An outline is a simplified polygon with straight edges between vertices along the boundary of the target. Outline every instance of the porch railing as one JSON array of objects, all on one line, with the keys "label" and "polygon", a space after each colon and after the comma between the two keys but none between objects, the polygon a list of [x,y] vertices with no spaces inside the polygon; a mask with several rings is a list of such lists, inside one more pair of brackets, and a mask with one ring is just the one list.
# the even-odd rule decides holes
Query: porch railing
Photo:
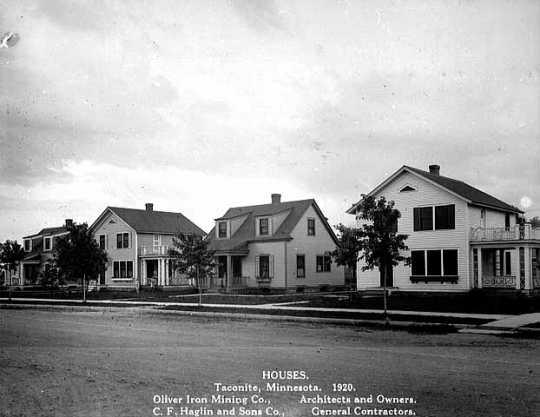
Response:
[{"label": "porch railing", "polygon": [[[200,278],[200,284],[201,288],[206,289],[213,289],[226,288],[227,284],[226,282],[226,278],[210,277]],[[229,290],[230,289],[244,288],[248,286],[247,282],[250,278],[246,276],[238,276],[236,277],[231,277],[228,286]],[[193,283],[196,285],[196,282]]]},{"label": "porch railing", "polygon": [[472,241],[497,241],[520,240],[540,240],[540,228],[534,228],[529,224],[522,225],[518,225],[508,228],[503,227],[481,228],[471,228],[470,239]]},{"label": "porch railing", "polygon": [[167,255],[170,247],[166,245],[161,245],[157,246],[140,246],[138,252],[140,256],[151,255]]},{"label": "porch railing", "polygon": [[482,287],[487,288],[516,288],[516,277],[509,275],[505,275],[501,276],[482,276]]}]

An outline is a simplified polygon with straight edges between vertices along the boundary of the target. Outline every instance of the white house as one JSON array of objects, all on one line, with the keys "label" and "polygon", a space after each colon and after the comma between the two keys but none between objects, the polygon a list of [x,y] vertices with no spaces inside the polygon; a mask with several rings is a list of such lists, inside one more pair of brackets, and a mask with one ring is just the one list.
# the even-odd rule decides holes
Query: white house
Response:
[{"label": "white house", "polygon": [[217,279],[213,282],[214,286],[228,288],[255,287],[289,289],[344,285],[344,269],[332,262],[330,254],[338,245],[337,238],[314,199],[285,202],[281,202],[281,194],[272,194],[271,204],[258,205],[230,208],[223,216],[215,220],[215,225],[208,237],[210,250],[214,250],[218,266]]},{"label": "white house", "polygon": [[[531,228],[531,224],[518,224],[523,211],[461,181],[442,176],[438,165],[429,165],[429,172],[404,165],[368,194],[377,198],[382,196],[395,202],[395,207],[402,213],[398,225],[398,233],[406,234],[411,262],[409,266],[401,264],[393,269],[389,285],[404,291],[446,291],[462,292],[477,288],[511,289],[528,291],[540,288],[540,273],[538,261],[540,254],[540,229]],[[361,271],[363,265],[359,263],[357,273],[358,290],[383,285],[379,270]],[[358,202],[348,210],[348,214],[358,214]]]},{"label": "white house", "polygon": [[106,250],[109,260],[106,270],[100,274],[98,285],[102,287],[129,288],[134,288],[140,285],[150,285],[153,278],[159,286],[170,286],[183,284],[182,277],[175,273],[172,261],[168,253],[169,248],[173,245],[173,237],[179,233],[191,234],[204,236],[205,232],[181,213],[154,211],[153,204],[148,203],[144,210],[138,209],[115,207],[107,207],[96,220],[90,228],[100,246]]}]

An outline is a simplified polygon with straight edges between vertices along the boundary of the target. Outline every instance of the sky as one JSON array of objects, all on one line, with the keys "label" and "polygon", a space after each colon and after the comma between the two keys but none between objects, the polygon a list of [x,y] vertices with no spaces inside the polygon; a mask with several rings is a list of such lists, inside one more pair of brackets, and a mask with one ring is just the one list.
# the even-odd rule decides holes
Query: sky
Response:
[{"label": "sky", "polygon": [[345,212],[352,204],[404,164],[427,170],[428,164],[440,164],[441,174],[462,180],[526,211],[529,217],[540,215],[540,1],[496,0],[391,1],[278,1],[266,0],[180,1],[132,1],[4,0],[0,17],[0,33],[15,32],[20,38],[14,46],[0,49],[0,241],[37,233],[41,228],[61,225],[66,218],[91,224],[108,205],[140,208],[152,201],[156,210],[181,212],[207,231],[229,207],[270,202],[270,193],[281,193],[284,201],[314,197],[332,225],[354,222]]}]

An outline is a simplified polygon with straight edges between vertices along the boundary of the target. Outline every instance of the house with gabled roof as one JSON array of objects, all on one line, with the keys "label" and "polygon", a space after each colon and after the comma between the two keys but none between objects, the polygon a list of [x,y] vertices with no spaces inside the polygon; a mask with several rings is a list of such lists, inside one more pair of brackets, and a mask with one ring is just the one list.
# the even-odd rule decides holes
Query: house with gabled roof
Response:
[{"label": "house with gabled roof", "polygon": [[[376,198],[382,196],[395,202],[395,206],[401,213],[397,229],[397,233],[409,235],[406,243],[411,261],[410,265],[401,264],[392,268],[389,286],[406,291],[425,291],[462,292],[477,288],[501,290],[515,290],[528,292],[540,288],[540,273],[538,260],[540,255],[540,229],[536,229],[522,220],[523,212],[518,208],[459,180],[440,175],[440,166],[430,164],[429,172],[405,165],[400,168],[368,194]],[[363,263],[359,262],[357,270],[357,288],[364,289],[382,286],[382,275],[379,270],[362,271]],[[360,215],[357,202],[346,213]],[[359,226],[362,220],[357,215]]]},{"label": "house with gabled roof", "polygon": [[35,234],[23,237],[23,248],[26,254],[21,262],[20,271],[20,280],[19,285],[33,284],[37,283],[39,276],[46,268],[50,266],[53,259],[54,248],[59,238],[68,234],[70,228],[73,224],[72,219],[66,219],[63,226],[52,227],[44,228]]},{"label": "house with gabled roof", "polygon": [[173,237],[180,233],[197,235],[202,237],[206,235],[202,229],[181,213],[159,211],[155,211],[152,203],[147,203],[144,210],[139,209],[116,207],[107,207],[94,222],[90,228],[101,248],[105,249],[109,258],[107,268],[99,275],[98,287],[131,288],[147,285],[170,286],[186,284],[182,276],[175,272],[172,260],[168,253],[173,244]]},{"label": "house with gabled roof", "polygon": [[344,268],[332,262],[330,253],[336,249],[338,241],[326,218],[314,199],[282,202],[280,194],[272,194],[271,203],[267,204],[229,208],[225,214],[215,220],[215,226],[208,235],[209,248],[215,252],[217,267],[217,274],[210,286],[227,289],[236,288],[266,288],[293,289],[313,287],[336,287],[344,285]]}]

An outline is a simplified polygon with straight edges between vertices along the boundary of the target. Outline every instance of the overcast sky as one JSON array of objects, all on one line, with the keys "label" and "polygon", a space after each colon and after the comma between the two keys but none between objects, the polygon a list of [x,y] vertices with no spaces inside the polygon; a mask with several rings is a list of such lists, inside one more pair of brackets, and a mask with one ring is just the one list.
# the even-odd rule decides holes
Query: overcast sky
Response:
[{"label": "overcast sky", "polygon": [[0,18],[0,33],[15,31],[21,38],[14,47],[0,49],[0,241],[38,232],[42,227],[61,225],[65,218],[92,223],[107,205],[144,208],[144,202],[153,202],[156,210],[181,211],[206,231],[229,206],[268,203],[272,192],[281,192],[284,201],[315,197],[332,224],[353,221],[344,211],[361,196],[405,163],[426,170],[429,163],[441,164],[441,174],[461,179],[512,204],[524,204],[529,216],[540,215],[540,1],[272,1],[268,0],[188,1],[4,1]]}]

